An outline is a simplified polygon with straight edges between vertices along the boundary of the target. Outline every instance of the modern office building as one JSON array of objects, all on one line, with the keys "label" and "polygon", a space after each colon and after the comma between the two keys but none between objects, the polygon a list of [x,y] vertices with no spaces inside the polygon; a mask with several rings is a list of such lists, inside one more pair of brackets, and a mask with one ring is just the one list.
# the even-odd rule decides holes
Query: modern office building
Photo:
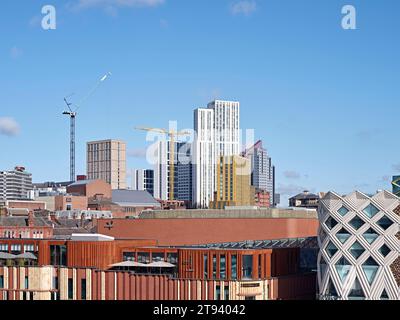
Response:
[{"label": "modern office building", "polygon": [[133,170],[132,177],[132,186],[133,190],[144,191],[144,190],[148,191],[151,195],[154,195],[154,170],[148,169],[135,169],[137,170]]},{"label": "modern office building", "polygon": [[250,182],[251,178],[251,174],[250,169],[251,167],[249,159],[239,156],[228,156],[222,157],[221,155],[219,162],[216,166],[216,189],[214,199],[210,204],[210,207],[216,209],[222,209],[228,206],[253,206],[255,203],[255,188],[251,186]]},{"label": "modern office building", "polygon": [[[171,147],[170,149],[171,141],[162,140],[158,142],[156,153],[156,162],[154,166],[154,198],[161,200],[178,200],[188,202],[192,202],[192,169],[191,165],[192,161],[192,144],[184,142],[175,142],[174,155],[174,160],[171,159]],[[174,199],[170,199],[171,178],[170,175],[172,161],[174,164]]]},{"label": "modern office building", "polygon": [[215,159],[219,159],[220,156],[225,156],[240,155],[241,150],[240,143],[240,102],[228,101],[216,100],[208,103],[208,109],[214,110],[214,126],[215,148]]},{"label": "modern office building", "polygon": [[0,201],[15,200],[27,200],[32,198],[30,194],[33,189],[32,180],[32,175],[26,171],[24,167],[18,166],[14,170],[10,171],[0,171]]},{"label": "modern office building", "polygon": [[112,185],[112,189],[126,189],[126,146],[125,142],[117,140],[103,140],[101,141],[87,142],[87,179],[92,180],[97,179],[101,179]]},{"label": "modern office building", "polygon": [[320,299],[357,300],[396,300],[400,299],[400,258],[399,254],[400,242],[400,198],[387,191],[381,191],[371,197],[357,191],[345,196],[341,196],[333,192],[327,193],[320,201],[318,212],[320,224],[319,236],[318,281]]},{"label": "modern office building", "polygon": [[212,109],[199,108],[194,111],[194,130],[196,134],[193,144],[193,205],[198,208],[208,208],[210,202],[214,199],[215,183],[215,147],[214,124],[214,110]]},{"label": "modern office building", "polygon": [[269,157],[266,149],[264,148],[261,139],[254,144],[254,145],[243,152],[243,156],[250,159],[251,165],[251,185],[258,189],[267,191],[270,195],[270,206],[274,206],[275,200],[274,201],[275,190],[274,167],[273,167],[271,158]]},{"label": "modern office building", "polygon": [[393,192],[396,196],[400,196],[400,176],[393,176],[392,185]]}]

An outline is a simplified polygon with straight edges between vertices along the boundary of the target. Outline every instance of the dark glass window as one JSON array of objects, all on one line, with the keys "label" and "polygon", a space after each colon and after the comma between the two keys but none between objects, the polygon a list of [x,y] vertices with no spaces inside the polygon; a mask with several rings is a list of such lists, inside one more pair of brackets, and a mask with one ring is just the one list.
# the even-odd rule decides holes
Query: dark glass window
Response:
[{"label": "dark glass window", "polygon": [[65,245],[51,245],[50,248],[50,261],[51,265],[56,266],[67,266],[67,249]]},{"label": "dark glass window", "polygon": [[204,279],[207,279],[208,277],[208,254],[204,254],[203,260],[204,262]]},{"label": "dark glass window", "polygon": [[253,263],[253,255],[244,255],[242,258],[242,266],[243,264],[242,271],[242,277],[245,279],[252,279]]},{"label": "dark glass window", "polygon": [[230,300],[229,297],[229,284],[228,286],[225,282],[224,291],[224,300]]},{"label": "dark glass window", "polygon": [[87,283],[86,279],[81,279],[81,300],[86,300],[86,287]]},{"label": "dark glass window", "polygon": [[139,252],[138,255],[138,262],[141,263],[147,264],[150,263],[150,253],[148,252]]},{"label": "dark glass window", "polygon": [[2,275],[0,275],[0,289],[3,289],[4,287],[4,276]]},{"label": "dark glass window", "polygon": [[226,279],[226,256],[224,255],[220,255],[220,278],[222,279]]},{"label": "dark glass window", "polygon": [[212,258],[213,267],[213,271],[212,276],[213,274],[213,279],[216,279],[217,275],[217,259],[216,255],[213,255]]},{"label": "dark glass window", "polygon": [[152,262],[164,261],[164,253],[153,252],[152,255]]},{"label": "dark glass window", "polygon": [[178,254],[176,253],[168,253],[167,256],[167,262],[169,262],[169,263],[177,265],[178,263]]},{"label": "dark glass window", "polygon": [[29,289],[29,280],[28,276],[25,276],[25,289]]},{"label": "dark glass window", "polygon": [[220,285],[217,285],[216,288],[216,293],[215,300],[221,300],[221,289]]},{"label": "dark glass window", "polygon": [[124,252],[123,255],[123,261],[135,261],[135,253],[133,252]]},{"label": "dark glass window", "polygon": [[68,298],[69,300],[73,300],[73,279],[69,278],[68,281]]},{"label": "dark glass window", "polygon": [[231,258],[231,278],[233,279],[237,279],[237,255],[232,255]]}]

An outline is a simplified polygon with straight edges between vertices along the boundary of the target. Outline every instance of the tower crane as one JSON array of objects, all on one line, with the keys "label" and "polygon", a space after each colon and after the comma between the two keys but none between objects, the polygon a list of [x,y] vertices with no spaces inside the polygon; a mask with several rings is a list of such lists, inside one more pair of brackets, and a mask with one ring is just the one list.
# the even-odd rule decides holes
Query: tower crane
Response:
[{"label": "tower crane", "polygon": [[164,129],[144,127],[137,127],[134,129],[138,130],[157,133],[164,134],[168,136],[170,141],[170,162],[169,160],[170,165],[170,169],[169,182],[170,186],[169,199],[171,201],[175,200],[174,198],[175,176],[175,142],[177,137],[184,136],[188,136],[192,134],[192,132],[185,130],[179,131]]},{"label": "tower crane", "polygon": [[68,97],[64,97],[64,101],[68,109],[61,114],[71,117],[70,118],[70,180],[71,182],[75,181],[75,122],[78,110],[85,101],[92,95],[93,95],[103,81],[104,82],[112,73],[109,72],[100,79],[96,84],[76,106],[74,111],[72,108],[73,104],[68,101]]}]

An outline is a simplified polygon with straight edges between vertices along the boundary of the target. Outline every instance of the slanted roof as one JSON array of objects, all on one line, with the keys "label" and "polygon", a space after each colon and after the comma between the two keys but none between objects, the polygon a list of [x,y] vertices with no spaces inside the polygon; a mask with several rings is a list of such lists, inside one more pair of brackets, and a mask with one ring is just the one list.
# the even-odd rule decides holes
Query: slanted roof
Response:
[{"label": "slanted roof", "polygon": [[161,207],[160,203],[154,199],[148,191],[130,190],[112,190],[112,201],[117,204],[121,206],[140,207]]},{"label": "slanted roof", "polygon": [[67,186],[69,186],[69,187],[73,186],[77,186],[90,184],[94,182],[95,181],[97,180],[79,180],[81,181],[77,181]]},{"label": "slanted roof", "polygon": [[301,200],[313,199],[317,199],[321,198],[317,195],[306,191],[304,192],[299,194],[289,199]]}]

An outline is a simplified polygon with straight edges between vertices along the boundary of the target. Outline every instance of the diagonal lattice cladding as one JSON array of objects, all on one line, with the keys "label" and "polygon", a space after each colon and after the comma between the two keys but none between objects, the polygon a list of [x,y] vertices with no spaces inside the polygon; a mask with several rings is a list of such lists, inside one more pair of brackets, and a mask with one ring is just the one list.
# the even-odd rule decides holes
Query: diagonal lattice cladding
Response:
[{"label": "diagonal lattice cladding", "polygon": [[400,216],[400,205],[396,207],[393,211],[394,213]]},{"label": "diagonal lattice cladding", "polygon": [[400,255],[392,264],[390,267],[396,281],[398,286],[400,287]]}]

